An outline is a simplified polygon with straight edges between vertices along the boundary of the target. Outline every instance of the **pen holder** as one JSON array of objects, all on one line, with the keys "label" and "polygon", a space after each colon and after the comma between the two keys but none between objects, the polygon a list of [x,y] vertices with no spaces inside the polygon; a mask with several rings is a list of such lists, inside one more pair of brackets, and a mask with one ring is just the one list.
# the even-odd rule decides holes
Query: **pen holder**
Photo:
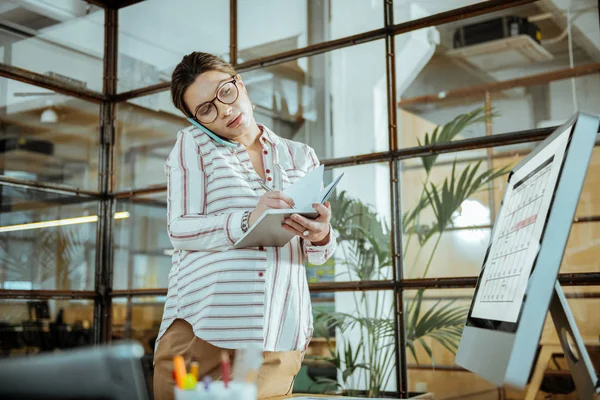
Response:
[{"label": "pen holder", "polygon": [[226,389],[222,381],[216,381],[211,383],[207,391],[200,381],[194,390],[186,390],[175,387],[175,400],[257,400],[257,388],[255,384],[233,381],[228,383],[228,387]]}]

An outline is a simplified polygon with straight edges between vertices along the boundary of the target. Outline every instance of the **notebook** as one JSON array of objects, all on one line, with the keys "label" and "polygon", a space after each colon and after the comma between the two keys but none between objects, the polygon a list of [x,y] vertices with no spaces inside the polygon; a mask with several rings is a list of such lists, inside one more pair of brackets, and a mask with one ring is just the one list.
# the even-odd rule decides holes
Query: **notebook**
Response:
[{"label": "notebook", "polygon": [[282,227],[285,219],[293,214],[299,214],[312,219],[317,218],[318,214],[313,208],[312,204],[319,203],[324,204],[331,195],[343,176],[343,173],[339,176],[326,187],[322,189],[324,167],[322,165],[300,179],[282,192],[294,200],[294,209],[273,209],[265,211],[261,216],[245,234],[234,244],[234,248],[262,247],[283,247],[295,236]]}]

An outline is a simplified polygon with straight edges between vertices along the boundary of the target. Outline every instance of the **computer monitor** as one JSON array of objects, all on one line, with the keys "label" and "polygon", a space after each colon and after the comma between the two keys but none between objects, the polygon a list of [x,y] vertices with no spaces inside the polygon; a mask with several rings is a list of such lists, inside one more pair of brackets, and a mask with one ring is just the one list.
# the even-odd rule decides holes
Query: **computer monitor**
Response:
[{"label": "computer monitor", "polygon": [[25,356],[0,360],[0,399],[64,399],[147,400],[149,396],[141,361],[144,351],[142,346],[135,342],[121,342],[117,344],[65,351],[61,353],[48,353],[32,356]]},{"label": "computer monitor", "polygon": [[[581,400],[592,397],[598,388],[598,380],[557,279],[571,227],[596,139],[600,122],[597,116],[578,113],[556,130],[510,172],[496,221],[494,225],[456,357],[456,362],[461,366],[498,385],[521,389],[527,385],[548,311],[550,311],[568,362]],[[577,349],[571,349],[567,341],[569,334]]]}]

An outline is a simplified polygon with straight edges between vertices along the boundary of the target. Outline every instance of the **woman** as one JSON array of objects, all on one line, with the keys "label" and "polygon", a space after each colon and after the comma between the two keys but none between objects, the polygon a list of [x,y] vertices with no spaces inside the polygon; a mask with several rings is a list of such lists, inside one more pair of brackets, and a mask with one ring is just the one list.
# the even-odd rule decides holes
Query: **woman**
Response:
[{"label": "woman", "polygon": [[313,150],[307,145],[280,138],[266,127],[256,123],[245,85],[232,66],[214,55],[195,52],[184,57],[172,74],[171,92],[174,105],[185,114],[193,125],[180,131],[165,167],[168,180],[168,233],[175,250],[169,278],[169,288],[156,346],[154,383],[155,397],[160,400],[173,398],[173,355],[182,354],[188,366],[192,360],[200,362],[199,375],[218,379],[222,350],[227,351],[233,358],[235,349],[250,345],[262,345],[264,361],[258,377],[259,398],[284,395],[290,392],[312,333],[311,306],[304,266],[305,261],[322,265],[333,253],[337,242],[329,224],[331,214],[330,203],[313,205],[319,216],[313,221],[296,214],[285,221],[284,228],[296,235],[285,247],[234,249],[233,245],[267,209],[293,207],[293,200],[280,191],[320,165]]}]

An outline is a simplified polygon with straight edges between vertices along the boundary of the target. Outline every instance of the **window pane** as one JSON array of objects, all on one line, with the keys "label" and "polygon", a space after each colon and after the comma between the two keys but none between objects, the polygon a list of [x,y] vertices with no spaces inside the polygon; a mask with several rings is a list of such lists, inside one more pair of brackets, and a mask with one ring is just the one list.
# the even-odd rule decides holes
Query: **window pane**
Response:
[{"label": "window pane", "polygon": [[[483,109],[487,91],[494,116],[487,130],[484,122],[471,127],[475,136],[479,136],[558,125],[568,119],[576,110],[598,113],[600,101],[600,76],[594,68],[584,68],[597,60],[600,36],[597,3],[575,2],[572,7],[572,36],[568,36],[565,27],[567,11],[556,2],[539,1],[490,14],[406,33],[396,37],[396,88],[400,110],[398,123],[402,146],[412,145],[410,126],[403,119],[406,113],[421,126],[429,124],[433,126],[445,124],[461,114],[476,109]],[[476,34],[468,25],[492,19],[499,23],[501,17],[508,21],[513,17],[532,18],[539,29],[541,40],[533,32],[533,38],[523,33],[502,39],[502,25],[484,27],[486,35]],[[571,66],[585,69],[578,78],[556,80],[558,71],[568,71]],[[434,4],[449,8],[461,2],[432,1],[422,5],[423,9]],[[513,82],[506,86],[497,84],[533,77],[525,82]],[[458,42],[464,39],[470,42],[463,47]],[[511,22],[506,28],[519,30]],[[572,66],[570,60],[569,47],[572,47]],[[473,40],[486,40],[477,45]]]},{"label": "window pane", "polygon": [[134,297],[129,300],[127,298],[117,297],[113,298],[113,302],[112,309],[113,313],[112,326],[112,340],[133,339],[141,343],[145,350],[146,355],[153,355],[155,342],[162,319],[165,297],[159,296],[145,296],[141,297]]},{"label": "window pane", "polygon": [[63,95],[41,88],[0,77],[0,122],[3,134],[2,146],[3,150],[0,155],[0,168],[3,175],[14,178],[61,184],[88,190],[96,190],[98,173],[99,105]]},{"label": "window pane", "polygon": [[220,56],[229,61],[229,24],[230,18],[228,1],[193,0],[176,0],[167,2],[160,0],[147,0],[119,10],[119,30],[118,91],[122,92],[170,81],[172,71],[185,55],[195,51],[209,52]]},{"label": "window pane", "polygon": [[153,367],[155,343],[161,322],[165,299],[165,297],[157,296],[146,296],[142,297],[134,297],[130,299],[119,297],[113,298],[112,309],[112,341],[115,342],[126,339],[136,341],[142,345],[145,353],[142,357],[142,364],[145,376],[146,386],[151,394],[153,391]]},{"label": "window pane", "polygon": [[172,247],[167,232],[166,209],[166,192],[155,195],[118,202],[118,212],[127,212],[129,216],[127,223],[120,224],[115,228],[114,247],[115,259],[113,277],[113,286],[115,290],[153,288],[168,288],[168,276],[171,266]]},{"label": "window pane", "polygon": [[256,104],[255,117],[257,121],[266,125],[281,137],[303,142],[314,148],[318,157],[322,159],[355,155],[388,150],[388,140],[385,53],[384,42],[380,40],[253,71],[242,74],[252,102]]},{"label": "window pane", "polygon": [[[383,7],[383,1],[343,0],[326,1],[322,0],[294,0],[283,2],[275,0],[263,0],[259,1],[238,1],[238,63],[274,54],[305,47],[309,45],[353,35],[383,27],[384,20]],[[360,14],[360,18],[355,17]],[[268,21],[278,21],[273,23]]]},{"label": "window pane", "polygon": [[[404,300],[405,320],[409,321],[405,328],[407,344],[406,352],[408,373],[408,387],[410,392],[432,392],[435,398],[495,399],[499,397],[496,386],[462,368],[455,363],[455,354],[446,348],[443,344],[458,346],[473,294],[475,289],[468,289],[426,289],[419,298],[417,290],[408,290],[404,292]],[[436,312],[445,307],[445,311],[455,313],[457,319],[438,318]],[[418,312],[417,316],[413,315]]]},{"label": "window pane", "polygon": [[426,17],[459,8],[483,2],[484,0],[455,0],[451,1],[441,0],[428,0],[424,1],[404,0],[394,0],[394,22],[397,24],[417,19]]},{"label": "window pane", "polygon": [[93,338],[93,301],[89,300],[45,300],[47,301],[0,299],[0,334],[2,339],[0,343],[0,357],[7,357],[63,350],[92,344]]},{"label": "window pane", "polygon": [[[448,126],[454,120],[471,113],[472,116],[464,128],[453,131],[450,140],[461,140],[484,136],[486,135],[485,112],[485,104],[483,99],[470,101],[463,99],[456,99],[452,104],[447,107],[441,107],[427,111],[415,109],[409,107],[403,108],[399,108],[397,114],[397,124],[398,144],[399,148],[421,146],[427,143],[435,144],[444,141],[445,135],[439,136],[444,130],[444,126]],[[438,129],[438,139],[434,141],[432,137],[436,129]],[[430,139],[426,142],[425,137],[426,133]]]},{"label": "window pane", "polygon": [[39,2],[28,2],[13,0],[4,1],[0,10],[0,18],[3,22],[3,27],[0,33],[0,62],[31,71],[63,80],[72,85],[97,91],[102,91],[103,57],[104,51],[104,11],[99,7],[91,5],[85,1]]},{"label": "window pane", "polygon": [[127,102],[117,104],[117,134],[115,187],[119,190],[123,190],[146,187],[159,184],[166,185],[166,176],[164,170],[164,166],[169,154],[175,143],[178,131],[189,125],[180,112],[172,104],[169,90],[155,94],[134,99]]},{"label": "window pane", "polygon": [[[490,239],[490,229],[493,219],[491,201],[496,199],[497,188],[503,185],[506,175],[492,180],[480,181],[476,179],[489,170],[487,162],[486,150],[472,150],[439,155],[434,159],[413,159],[403,161],[401,165],[402,172],[401,179],[403,227],[403,250],[404,276],[408,278],[467,276],[477,275],[481,268],[486,248]],[[455,183],[451,196],[441,197],[442,186],[445,182],[450,188],[453,178]],[[472,189],[468,191],[460,190],[456,184],[464,173],[470,180],[464,180],[464,185]],[[433,201],[436,192],[440,198],[440,203]],[[501,167],[494,167],[495,173],[501,173]],[[471,178],[471,170],[476,172]],[[475,181],[481,183],[474,186]],[[435,184],[435,192],[431,188]]]},{"label": "window pane", "polygon": [[[338,382],[345,395],[356,396],[364,396],[364,390],[368,391],[371,397],[382,397],[382,391],[396,391],[394,344],[395,337],[393,315],[393,291],[364,291],[360,292],[336,292],[331,302],[316,302],[313,296],[313,308],[315,331],[302,370],[299,375],[301,382],[295,385],[295,392],[307,391],[315,393],[331,392],[336,390],[335,385],[318,383],[320,378],[326,378]],[[337,352],[342,361],[338,371],[331,363],[331,350]],[[348,364],[346,360],[354,360]]]},{"label": "window pane", "polygon": [[[343,173],[345,174],[336,189],[335,199],[330,199],[332,210],[332,217],[331,224],[337,235],[338,246],[333,258],[330,262],[333,263],[335,281],[373,280],[392,279],[391,258],[391,241],[389,228],[391,224],[390,187],[389,164],[372,164],[360,166],[337,168],[331,171],[331,180]],[[373,243],[377,244],[376,248]]]},{"label": "window pane", "polygon": [[93,290],[96,243],[97,202],[70,196],[45,193],[28,189],[0,186],[2,211],[0,215],[2,221],[0,229],[0,286],[4,289],[27,290]]}]

